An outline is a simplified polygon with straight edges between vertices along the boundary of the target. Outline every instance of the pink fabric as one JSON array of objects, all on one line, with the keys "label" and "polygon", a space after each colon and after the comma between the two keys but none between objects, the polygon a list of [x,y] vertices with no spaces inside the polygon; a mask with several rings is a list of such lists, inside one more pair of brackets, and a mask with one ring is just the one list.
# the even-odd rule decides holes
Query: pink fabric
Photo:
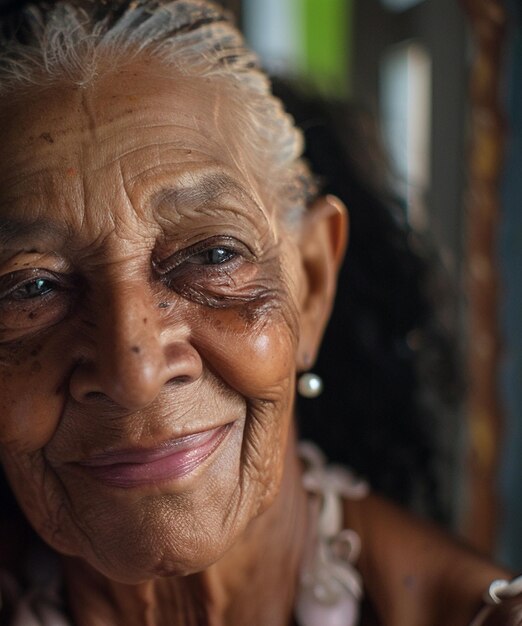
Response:
[{"label": "pink fabric", "polygon": [[359,499],[365,497],[369,491],[368,485],[342,467],[327,466],[324,456],[313,444],[303,442],[300,446],[300,454],[305,464],[305,471],[303,475],[303,485],[310,494],[310,535],[308,539],[309,548],[305,553],[301,568],[299,585],[295,608],[295,615],[299,626],[356,626],[359,618],[359,605],[363,595],[362,580],[355,566],[360,550],[360,539],[355,532],[344,528],[343,498]]},{"label": "pink fabric", "polygon": [[[59,592],[59,584],[53,580],[46,585],[37,587],[26,593],[22,593],[13,578],[4,572],[0,572],[0,625],[5,626],[71,626],[64,616],[61,606],[61,600]],[[8,610],[13,615],[8,625],[3,619],[1,614]]]}]

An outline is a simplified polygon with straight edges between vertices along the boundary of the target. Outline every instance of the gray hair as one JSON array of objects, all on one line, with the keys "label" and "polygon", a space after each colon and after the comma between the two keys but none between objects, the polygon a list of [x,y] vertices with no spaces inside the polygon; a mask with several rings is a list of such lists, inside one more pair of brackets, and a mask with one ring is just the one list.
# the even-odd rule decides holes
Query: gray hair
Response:
[{"label": "gray hair", "polygon": [[284,110],[280,101],[272,95],[268,78],[260,69],[256,55],[245,46],[243,38],[233,25],[229,16],[221,7],[206,0],[64,0],[51,4],[43,1],[27,6],[19,15],[19,21],[15,28],[2,27],[5,34],[0,38],[0,98],[67,81],[78,86],[88,86],[102,73],[115,71],[143,55],[151,56],[184,74],[230,81],[239,87],[241,97],[242,117],[252,130],[255,141],[253,148],[261,156],[268,156],[273,175],[273,192],[283,196],[286,216],[294,223],[316,191],[313,179],[301,157],[303,146],[302,134],[294,125],[293,120]]}]

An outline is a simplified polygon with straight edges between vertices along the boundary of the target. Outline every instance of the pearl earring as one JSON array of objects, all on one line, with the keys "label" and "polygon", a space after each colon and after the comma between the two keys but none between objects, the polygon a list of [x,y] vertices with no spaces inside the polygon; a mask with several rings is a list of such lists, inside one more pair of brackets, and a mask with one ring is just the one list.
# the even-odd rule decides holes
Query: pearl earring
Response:
[{"label": "pearl earring", "polygon": [[323,389],[323,382],[321,378],[317,375],[313,373],[306,373],[299,376],[297,388],[300,395],[306,398],[316,398],[322,393]]}]

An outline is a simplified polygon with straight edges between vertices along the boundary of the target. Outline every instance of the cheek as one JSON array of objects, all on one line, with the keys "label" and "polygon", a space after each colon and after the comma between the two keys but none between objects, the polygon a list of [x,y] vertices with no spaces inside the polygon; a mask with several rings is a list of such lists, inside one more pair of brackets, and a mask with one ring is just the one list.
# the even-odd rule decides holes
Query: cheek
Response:
[{"label": "cheek", "polygon": [[253,316],[239,310],[231,311],[206,311],[197,324],[193,339],[204,360],[226,385],[232,388],[246,400],[247,416],[241,447],[241,462],[242,488],[256,508],[253,512],[247,507],[248,514],[257,515],[270,506],[279,490],[292,415],[295,383],[295,356],[297,339],[294,326],[288,324],[289,316],[280,308],[268,308]]},{"label": "cheek", "polygon": [[247,398],[278,401],[294,379],[295,364],[296,338],[294,331],[288,324],[286,317],[277,311],[268,311],[254,319],[246,316],[243,311],[206,311],[197,324],[193,339],[202,356],[227,384],[238,391]]},{"label": "cheek", "polygon": [[14,446],[21,452],[33,452],[44,447],[51,438],[58,425],[63,406],[63,396],[60,390],[60,382],[63,377],[54,365],[63,361],[63,356],[57,361],[52,355],[53,351],[37,342],[29,345],[19,343],[8,347],[0,346],[0,448]]}]

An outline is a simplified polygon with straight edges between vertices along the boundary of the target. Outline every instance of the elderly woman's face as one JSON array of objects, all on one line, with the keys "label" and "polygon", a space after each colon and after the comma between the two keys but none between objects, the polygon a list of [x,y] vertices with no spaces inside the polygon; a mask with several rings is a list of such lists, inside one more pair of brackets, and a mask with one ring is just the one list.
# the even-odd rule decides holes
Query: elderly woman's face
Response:
[{"label": "elderly woman's face", "polygon": [[138,65],[132,72],[111,76],[84,90],[62,87],[0,109],[3,142],[0,173],[0,458],[11,485],[35,529],[59,551],[80,555],[115,579],[137,581],[152,575],[196,571],[218,558],[253,518],[270,503],[279,484],[291,415],[299,329],[302,321],[303,271],[295,238],[284,233],[274,202],[269,199],[270,181],[260,184],[264,174],[249,156],[250,136],[236,121],[241,113],[220,83],[187,78],[174,80],[152,76]]}]

